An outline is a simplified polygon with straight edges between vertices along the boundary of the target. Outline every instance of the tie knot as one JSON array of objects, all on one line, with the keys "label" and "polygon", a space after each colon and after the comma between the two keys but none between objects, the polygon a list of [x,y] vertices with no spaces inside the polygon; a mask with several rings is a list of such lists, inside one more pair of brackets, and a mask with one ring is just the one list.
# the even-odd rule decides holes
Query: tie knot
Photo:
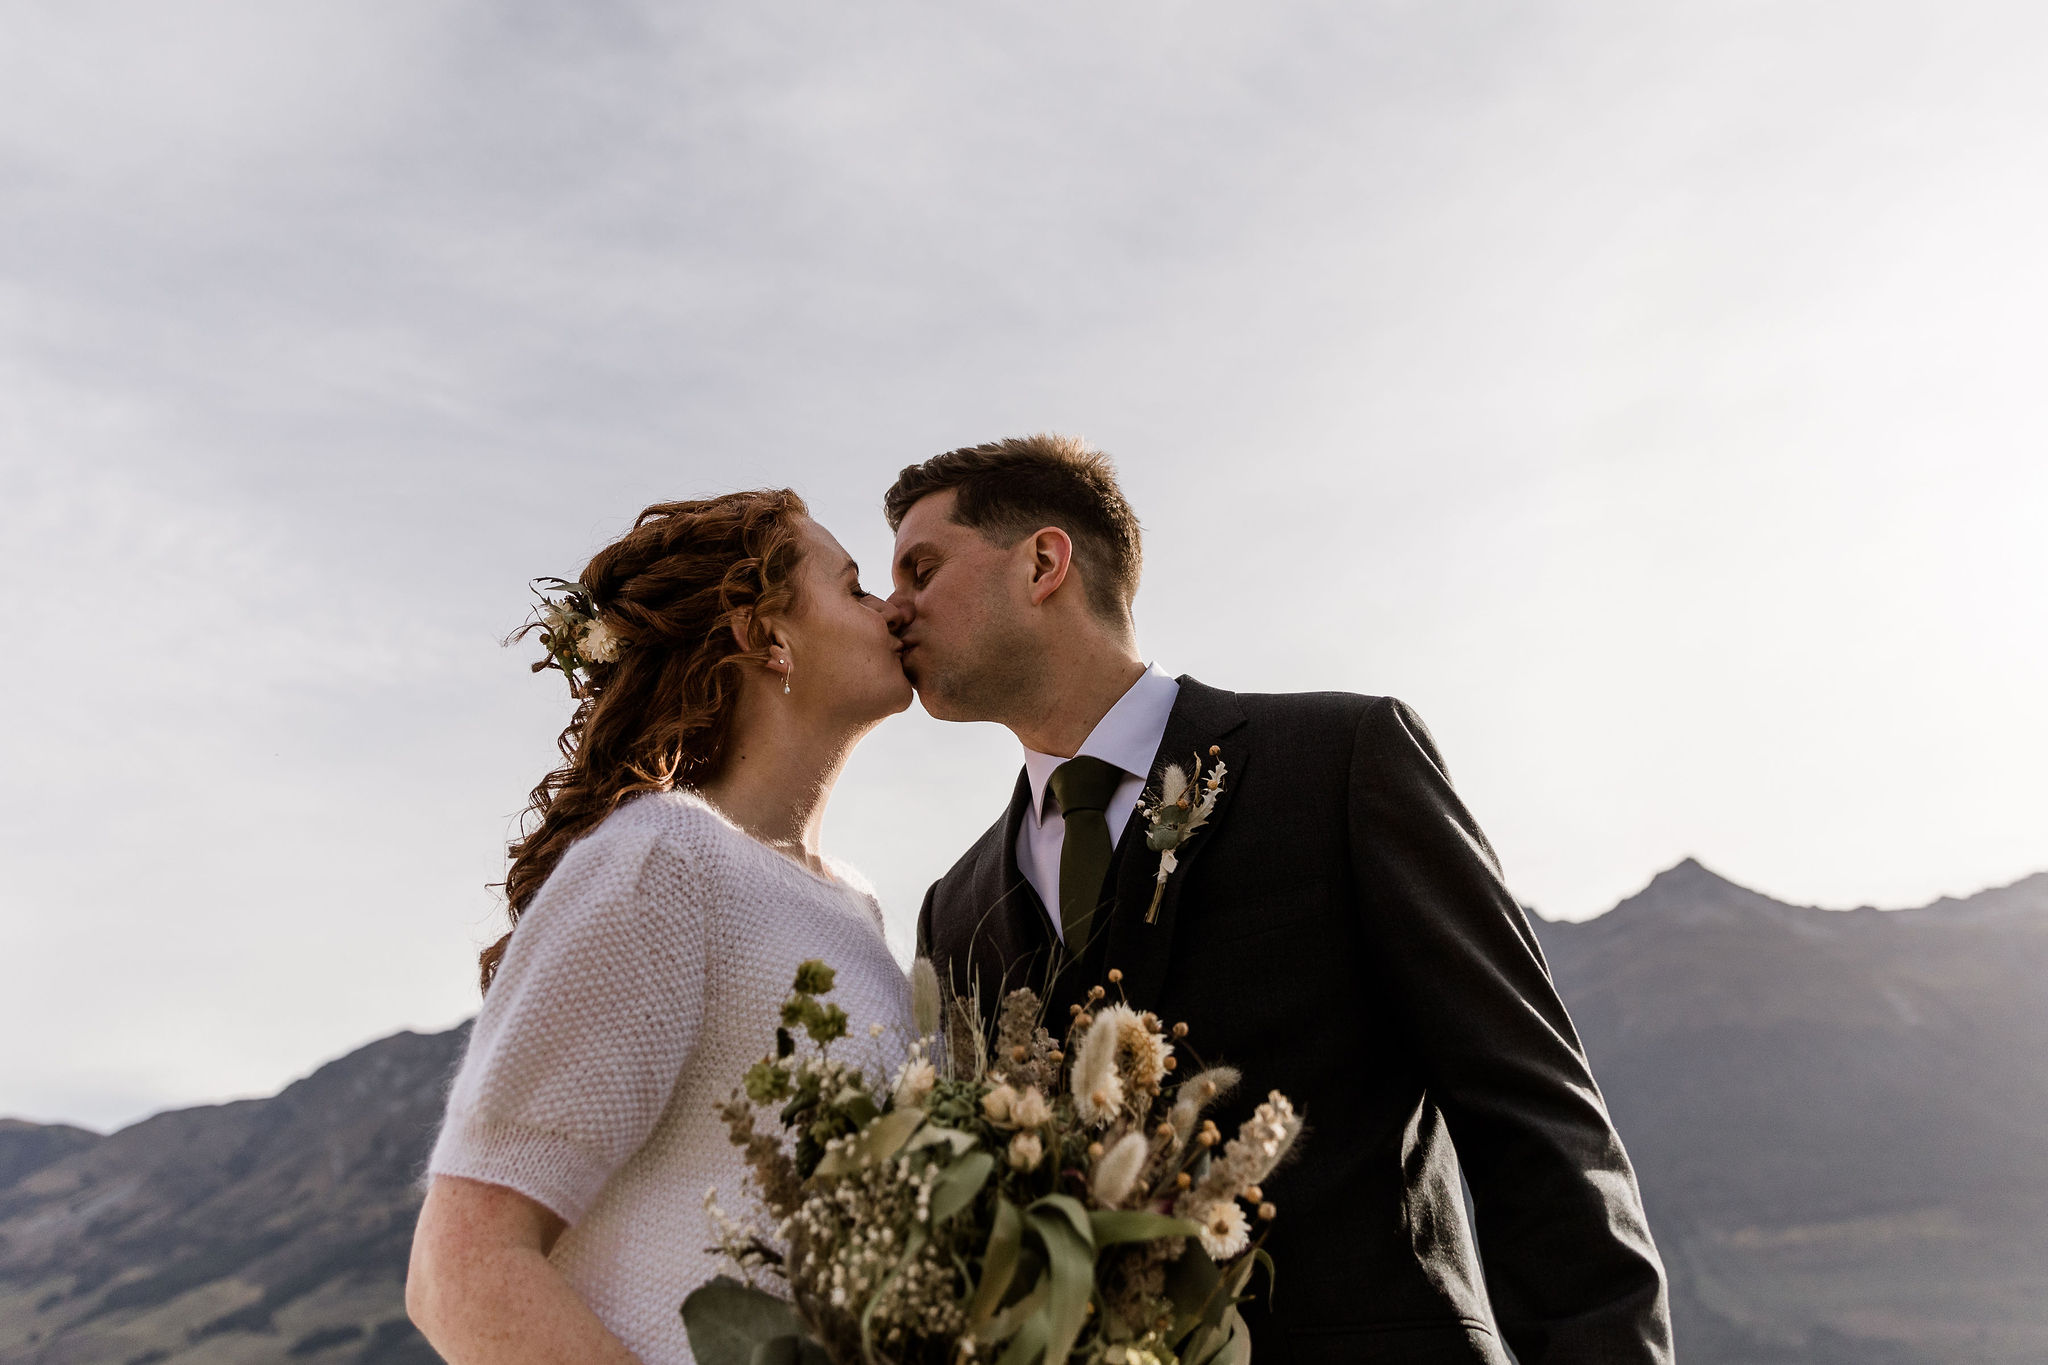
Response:
[{"label": "tie knot", "polygon": [[1055,769],[1048,784],[1064,812],[1087,811],[1104,811],[1125,776],[1124,770],[1104,760],[1084,756],[1068,760]]}]

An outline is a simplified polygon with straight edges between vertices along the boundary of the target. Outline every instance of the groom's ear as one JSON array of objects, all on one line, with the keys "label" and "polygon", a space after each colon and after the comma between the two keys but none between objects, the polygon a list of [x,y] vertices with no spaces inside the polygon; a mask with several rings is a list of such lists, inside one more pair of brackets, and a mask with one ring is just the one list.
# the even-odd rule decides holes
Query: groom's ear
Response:
[{"label": "groom's ear", "polygon": [[1028,538],[1030,565],[1029,600],[1033,606],[1041,605],[1066,582],[1073,568],[1073,542],[1066,532],[1057,527],[1044,527]]}]

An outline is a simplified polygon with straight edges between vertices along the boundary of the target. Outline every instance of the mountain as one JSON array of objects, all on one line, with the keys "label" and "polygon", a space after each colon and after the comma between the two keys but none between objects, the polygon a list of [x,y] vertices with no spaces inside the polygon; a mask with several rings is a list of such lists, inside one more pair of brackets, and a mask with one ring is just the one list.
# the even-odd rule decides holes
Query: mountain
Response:
[{"label": "mountain", "polygon": [[[1911,911],[1832,911],[1788,905],[1740,887],[1688,859],[1598,920],[1536,926],[1642,1179],[1647,1206],[1673,1278],[1680,1359],[1691,1365],[2037,1365],[2048,1358],[2048,875]],[[402,1278],[420,1171],[465,1029],[436,1035],[396,1034],[328,1065],[272,1098],[165,1113],[104,1138],[75,1128],[0,1121],[0,1365],[427,1365],[435,1357],[403,1318]]]},{"label": "mountain", "polygon": [[2048,873],[1972,897],[1905,911],[1833,911],[1787,905],[1741,887],[1688,859],[1596,921],[1538,924],[1539,934],[1641,1178],[1653,1226],[1671,1270],[1682,1359],[1728,1365],[1799,1361],[1870,1365],[2048,1361]]},{"label": "mountain", "polygon": [[401,1032],[331,1063],[272,1098],[164,1113],[103,1138],[69,1128],[10,1123],[0,1127],[0,1361],[8,1365],[145,1365],[171,1359],[196,1365],[245,1365],[292,1360],[380,1365],[429,1365],[437,1358],[404,1318],[401,1287],[417,1200],[415,1185],[467,1027],[430,1037]]}]

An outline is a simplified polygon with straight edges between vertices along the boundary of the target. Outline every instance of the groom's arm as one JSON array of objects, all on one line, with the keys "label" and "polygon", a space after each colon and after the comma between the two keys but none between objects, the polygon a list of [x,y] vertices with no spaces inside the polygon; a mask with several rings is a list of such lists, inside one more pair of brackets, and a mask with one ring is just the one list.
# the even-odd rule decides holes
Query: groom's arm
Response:
[{"label": "groom's arm", "polygon": [[931,926],[934,902],[938,884],[934,883],[927,890],[923,899],[916,924],[915,947],[915,957],[932,957]]},{"label": "groom's arm", "polygon": [[1368,936],[1400,1003],[1424,1065],[1429,1094],[1444,1114],[1474,1201],[1485,1278],[1499,1325],[1523,1365],[1671,1361],[1672,1348],[1663,1271],[1647,1226],[1634,1175],[1528,923],[1504,882],[1491,847],[1455,792],[1421,718],[1399,700],[1372,700],[1357,724],[1350,779],[1351,843]]}]

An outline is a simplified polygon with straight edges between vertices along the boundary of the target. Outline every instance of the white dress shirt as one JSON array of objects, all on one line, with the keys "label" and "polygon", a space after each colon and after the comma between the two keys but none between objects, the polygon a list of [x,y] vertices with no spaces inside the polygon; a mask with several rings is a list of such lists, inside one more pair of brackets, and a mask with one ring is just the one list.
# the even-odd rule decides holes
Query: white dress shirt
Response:
[{"label": "white dress shirt", "polygon": [[[1150,664],[1145,672],[1100,720],[1073,756],[1090,756],[1115,765],[1126,773],[1103,812],[1113,839],[1119,839],[1138,802],[1164,735],[1178,692],[1178,681]],[[1067,759],[1026,749],[1024,757],[1032,804],[1019,828],[1016,854],[1020,870],[1042,900],[1056,929],[1064,936],[1059,903],[1059,868],[1064,836],[1064,819],[1048,786],[1052,774]]]}]

